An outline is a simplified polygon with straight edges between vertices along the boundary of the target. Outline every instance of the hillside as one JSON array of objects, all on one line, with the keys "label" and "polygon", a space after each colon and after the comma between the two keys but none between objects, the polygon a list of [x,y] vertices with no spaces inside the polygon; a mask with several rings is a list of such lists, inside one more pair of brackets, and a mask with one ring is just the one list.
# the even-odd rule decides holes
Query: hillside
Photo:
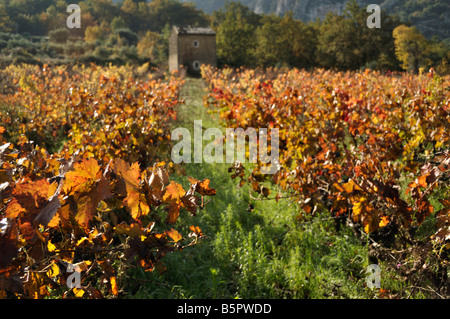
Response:
[{"label": "hillside", "polygon": [[[435,35],[442,39],[446,39],[450,42],[450,2],[443,0],[357,0],[361,6],[366,6],[369,4],[379,4],[383,10],[390,14],[396,14],[405,22],[409,21],[419,29],[423,34],[429,38]],[[323,19],[329,11],[341,14],[345,6],[346,0],[237,0],[243,4],[246,5],[256,13],[275,13],[282,16],[285,12],[292,11],[295,18],[304,21],[313,21],[318,18]],[[198,8],[208,13],[210,13],[223,7],[225,0],[181,0],[185,2],[194,2]]]}]

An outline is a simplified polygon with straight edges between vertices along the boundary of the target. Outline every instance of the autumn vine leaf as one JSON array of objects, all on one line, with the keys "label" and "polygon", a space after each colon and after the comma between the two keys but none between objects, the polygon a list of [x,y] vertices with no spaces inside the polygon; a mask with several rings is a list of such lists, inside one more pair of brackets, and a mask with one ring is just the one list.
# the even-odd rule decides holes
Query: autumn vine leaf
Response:
[{"label": "autumn vine leaf", "polygon": [[209,187],[210,180],[209,179],[205,179],[202,181],[200,181],[194,178],[190,177],[188,177],[189,180],[192,185],[194,185],[195,191],[197,191],[200,195],[205,196],[212,196],[216,194],[216,190],[212,188]]},{"label": "autumn vine leaf", "polygon": [[[146,271],[164,272],[166,268],[161,260],[166,253],[181,250],[182,232],[173,228],[168,232],[151,209],[160,207],[168,211],[167,224],[175,224],[182,208],[194,213],[200,203],[192,192],[185,192],[180,185],[170,180],[169,172],[165,169],[166,163],[159,161],[171,144],[170,135],[172,120],[176,118],[175,106],[181,102],[178,98],[183,78],[169,76],[166,82],[136,75],[134,68],[86,66],[74,66],[69,69],[65,66],[52,67],[46,65],[34,66],[12,67],[2,71],[19,90],[2,95],[2,103],[13,109],[18,104],[22,108],[17,123],[12,123],[5,112],[0,113],[0,297],[25,298],[44,298],[56,294],[63,298],[119,298],[123,292],[120,277],[126,267],[141,267]],[[67,285],[75,280],[73,268],[80,272],[80,281],[74,288]],[[62,146],[57,150],[47,150],[44,145],[58,144],[59,138]],[[29,140],[26,135],[27,131],[32,131],[38,143]],[[189,246],[197,243],[193,239]]]},{"label": "autumn vine leaf", "polygon": [[180,214],[180,210],[184,205],[182,199],[186,192],[181,185],[173,181],[171,181],[165,188],[163,197],[162,198],[164,203],[168,204],[167,208],[167,212],[166,223],[169,224],[174,224],[177,220]]},{"label": "autumn vine leaf", "polygon": [[[228,169],[232,179],[239,177],[239,188],[248,183],[253,191],[267,199],[269,192],[267,186],[270,182],[277,191],[276,200],[280,198],[279,193],[284,192],[299,204],[300,210],[308,214],[313,214],[319,206],[329,211],[335,217],[349,217],[367,233],[373,233],[388,226],[392,229],[408,229],[413,225],[418,226],[435,211],[428,198],[435,189],[445,187],[445,183],[439,186],[443,176],[448,176],[447,161],[450,157],[446,145],[450,139],[448,128],[449,112],[448,100],[449,92],[443,88],[442,82],[449,83],[448,78],[432,77],[427,78],[383,75],[373,71],[341,73],[324,70],[302,71],[296,69],[275,71],[269,75],[248,69],[233,70],[226,68],[218,70],[204,65],[202,75],[208,86],[208,95],[205,99],[206,106],[218,114],[226,127],[261,128],[278,127],[280,140],[280,169],[273,177],[261,179],[260,174],[262,163],[257,163],[252,170],[247,170],[242,163],[236,163]],[[400,178],[409,179],[414,176],[406,188],[398,182]],[[430,162],[442,162],[440,169]],[[405,200],[408,195],[412,200]]]},{"label": "autumn vine leaf", "polygon": [[17,228],[14,219],[6,218],[0,219],[0,269],[4,269],[10,266],[13,260],[17,255],[19,251],[18,244],[19,236]]},{"label": "autumn vine leaf", "polygon": [[102,175],[101,168],[96,160],[91,158],[78,163],[73,164],[73,170],[66,173],[63,188],[63,192],[67,195],[72,195],[83,194],[88,193],[91,189],[94,183],[98,181]]},{"label": "autumn vine leaf", "polygon": [[182,235],[176,230],[172,228],[171,230],[167,231],[166,232],[171,239],[176,243],[180,241],[182,239]]},{"label": "autumn vine leaf", "polygon": [[131,165],[131,166],[122,159],[117,159],[111,163],[111,169],[119,178],[116,191],[120,194],[125,196],[124,201],[123,201],[134,219],[138,219],[142,216],[146,215],[150,212],[150,208],[143,193],[141,193],[140,182],[141,182],[140,177],[141,174],[138,162]]}]

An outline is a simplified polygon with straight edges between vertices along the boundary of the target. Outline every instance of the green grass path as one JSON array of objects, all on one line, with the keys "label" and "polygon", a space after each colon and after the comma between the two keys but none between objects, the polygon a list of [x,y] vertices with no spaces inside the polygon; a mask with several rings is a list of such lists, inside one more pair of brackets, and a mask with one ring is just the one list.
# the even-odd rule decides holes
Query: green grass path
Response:
[{"label": "green grass path", "polygon": [[[247,187],[237,188],[237,181],[231,179],[227,172],[228,164],[191,163],[185,165],[186,174],[199,179],[210,178],[211,186],[217,190],[217,194],[207,206],[194,217],[182,214],[175,228],[179,229],[193,224],[201,227],[206,237],[201,243],[165,257],[164,262],[168,270],[161,275],[157,272],[147,273],[135,270],[131,273],[128,284],[131,298],[372,298],[376,294],[365,286],[368,261],[368,248],[367,243],[354,236],[353,232],[344,227],[337,233],[333,221],[328,220],[301,224],[295,219],[299,212],[296,205],[286,200],[275,203],[275,201],[251,201]],[[217,119],[208,113],[202,102],[205,93],[203,80],[187,78],[180,97],[185,100],[185,104],[180,106],[178,119],[175,127],[184,127],[193,132],[193,120],[201,120],[204,128],[215,127],[221,128]],[[254,205],[254,210],[248,210],[249,202]],[[179,180],[187,186],[187,179]]]}]

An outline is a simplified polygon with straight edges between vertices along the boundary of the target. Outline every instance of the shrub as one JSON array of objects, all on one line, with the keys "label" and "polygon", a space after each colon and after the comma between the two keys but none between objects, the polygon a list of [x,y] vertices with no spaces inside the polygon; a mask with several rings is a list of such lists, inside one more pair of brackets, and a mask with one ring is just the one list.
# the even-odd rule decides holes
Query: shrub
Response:
[{"label": "shrub", "polygon": [[129,46],[133,45],[137,45],[138,41],[138,35],[134,32],[127,28],[121,28],[116,31],[116,34],[120,39],[121,40],[123,45],[127,45]]},{"label": "shrub", "polygon": [[61,43],[66,43],[70,35],[69,30],[66,28],[58,28],[60,29],[56,29],[49,32],[49,40],[50,42]]}]

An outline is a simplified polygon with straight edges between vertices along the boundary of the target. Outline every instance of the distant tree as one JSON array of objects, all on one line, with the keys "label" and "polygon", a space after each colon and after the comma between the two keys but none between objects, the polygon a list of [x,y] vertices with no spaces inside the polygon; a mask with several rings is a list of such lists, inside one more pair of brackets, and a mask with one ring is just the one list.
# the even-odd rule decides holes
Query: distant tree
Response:
[{"label": "distant tree", "polygon": [[205,26],[209,24],[209,19],[202,11],[198,9],[191,3],[182,3],[177,0],[154,0],[148,4],[149,8],[149,12],[145,19],[149,22],[149,30],[156,32],[161,32],[166,25],[178,25]]},{"label": "distant tree", "polygon": [[126,28],[128,27],[126,22],[122,17],[118,16],[114,18],[111,23],[111,28],[114,32],[115,31],[119,29]]},{"label": "distant tree", "polygon": [[213,14],[213,25],[216,25],[217,37],[217,55],[220,62],[233,66],[238,66],[245,65],[250,66],[255,63],[254,52],[257,44],[255,34],[256,28],[258,27],[260,16],[254,13],[247,7],[239,3],[232,2],[228,2],[223,9]]},{"label": "distant tree", "polygon": [[340,69],[357,69],[368,66],[372,66],[379,69],[396,69],[396,61],[394,51],[394,43],[392,35],[392,31],[399,23],[397,19],[389,16],[384,12],[382,13],[381,28],[368,28],[367,21],[368,14],[365,8],[361,8],[356,0],[352,0],[347,3],[342,16],[333,13],[329,13],[319,27],[318,44],[317,49],[317,62],[320,66],[329,68],[334,67]]},{"label": "distant tree", "polygon": [[137,51],[139,55],[146,58],[151,59],[153,58],[153,54],[154,48],[160,36],[158,33],[150,32],[152,31],[147,31],[144,36],[139,39],[137,46]]},{"label": "distant tree", "polygon": [[261,25],[257,28],[256,33],[257,44],[255,50],[256,64],[264,66],[274,66],[283,64],[295,67],[306,67],[313,66],[314,62],[314,55],[316,44],[316,35],[312,24],[306,25],[301,21],[293,19],[292,15],[289,11],[283,18],[276,16],[264,16],[261,20]]},{"label": "distant tree", "polygon": [[414,27],[409,27],[405,25],[401,25],[393,30],[393,35],[395,43],[395,52],[398,59],[401,63],[402,68],[407,71],[411,70],[416,73],[418,72],[420,67],[427,66],[427,62],[426,55],[428,50],[426,38]]},{"label": "distant tree", "polygon": [[428,54],[427,56],[432,65],[434,66],[437,73],[443,75],[450,74],[450,45],[446,44],[444,41],[440,41],[438,37],[433,37],[428,43]]},{"label": "distant tree", "polygon": [[140,24],[141,26],[140,16],[139,5],[135,2],[132,0],[124,0],[124,1],[120,9],[121,10],[120,15],[124,20],[126,22],[126,26],[130,28],[131,30],[136,31],[138,30],[139,26]]},{"label": "distant tree", "polygon": [[50,31],[56,29],[67,27],[66,24],[67,14],[66,12],[67,6],[63,9],[60,7],[55,5],[51,5],[45,10],[47,26],[47,30]]},{"label": "distant tree", "polygon": [[314,24],[306,24],[299,20],[293,19],[292,13],[287,13],[281,21],[280,25],[281,29],[280,37],[281,41],[280,45],[283,51],[281,54],[286,62],[291,66],[300,67],[309,67],[313,65],[315,61],[315,49],[317,45],[317,31]]},{"label": "distant tree", "polygon": [[111,0],[86,0],[79,4],[83,12],[88,11],[94,18],[98,23],[105,21],[109,23],[116,17],[119,15],[119,9],[117,5]]},{"label": "distant tree", "polygon": [[6,10],[4,5],[0,5],[0,32],[4,32],[9,33],[16,31],[16,23],[11,19]]},{"label": "distant tree", "polygon": [[261,20],[261,26],[259,26],[255,32],[257,44],[254,52],[256,60],[256,64],[262,66],[273,66],[282,61],[282,57],[280,55],[281,49],[281,45],[279,37],[281,33],[281,28],[280,24],[281,18],[277,16],[273,15],[266,15]]},{"label": "distant tree", "polygon": [[111,30],[107,22],[103,21],[100,25],[96,25],[87,27],[86,29],[84,38],[87,43],[93,43],[97,41],[105,41],[110,34],[111,34]]}]

